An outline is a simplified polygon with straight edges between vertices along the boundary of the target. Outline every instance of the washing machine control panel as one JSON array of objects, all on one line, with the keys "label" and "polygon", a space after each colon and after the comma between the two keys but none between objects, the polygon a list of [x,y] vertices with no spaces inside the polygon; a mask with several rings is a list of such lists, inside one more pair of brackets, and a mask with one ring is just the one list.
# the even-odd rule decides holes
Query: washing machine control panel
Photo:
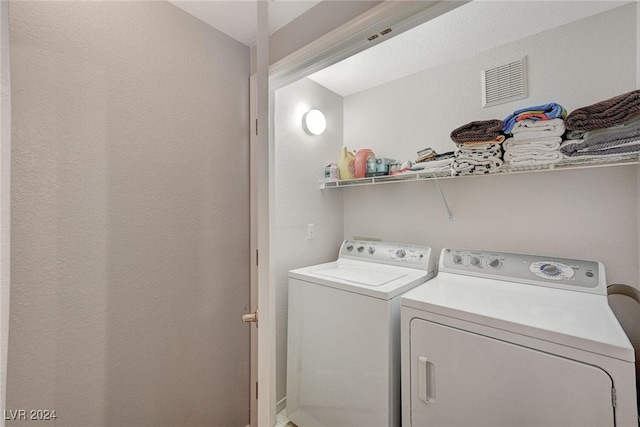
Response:
[{"label": "washing machine control panel", "polygon": [[501,280],[595,293],[606,293],[606,281],[604,275],[604,267],[599,262],[533,255],[460,249],[446,248],[441,252],[439,271],[458,274],[496,279]]},{"label": "washing machine control panel", "polygon": [[391,265],[396,265],[427,270],[430,269],[431,259],[431,248],[427,246],[360,240],[345,240],[341,246],[339,256],[342,258],[355,259],[374,262]]}]

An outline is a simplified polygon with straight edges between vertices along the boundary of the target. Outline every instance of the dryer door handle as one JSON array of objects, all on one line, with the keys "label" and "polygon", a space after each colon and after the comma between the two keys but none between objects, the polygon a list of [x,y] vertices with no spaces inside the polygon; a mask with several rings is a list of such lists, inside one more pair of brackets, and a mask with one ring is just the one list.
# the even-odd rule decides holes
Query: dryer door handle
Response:
[{"label": "dryer door handle", "polygon": [[435,366],[424,356],[418,356],[418,397],[424,402],[428,404],[435,401]]}]

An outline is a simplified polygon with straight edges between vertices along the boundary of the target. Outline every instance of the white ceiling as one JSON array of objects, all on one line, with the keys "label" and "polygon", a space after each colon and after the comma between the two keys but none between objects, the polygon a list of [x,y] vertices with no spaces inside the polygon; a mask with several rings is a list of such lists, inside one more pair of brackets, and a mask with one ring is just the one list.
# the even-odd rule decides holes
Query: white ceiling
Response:
[{"label": "white ceiling", "polygon": [[308,77],[340,95],[345,96],[440,65],[467,57],[543,31],[627,4],[633,1],[514,1],[476,0],[406,32],[400,34]]},{"label": "white ceiling", "polygon": [[[233,38],[250,47],[256,43],[257,9],[255,0],[167,0],[172,4]],[[279,29],[317,4],[321,0],[270,0],[269,5],[269,34]]]},{"label": "white ceiling", "polygon": [[[313,80],[343,97],[440,65],[453,61],[562,25],[633,2],[612,0],[592,1],[571,0],[565,1],[523,0],[475,0],[413,29],[397,35],[360,53],[309,76]],[[254,46],[256,39],[256,0],[167,0],[176,6],[249,47]],[[269,33],[274,32],[315,6],[320,0],[269,0]]]}]

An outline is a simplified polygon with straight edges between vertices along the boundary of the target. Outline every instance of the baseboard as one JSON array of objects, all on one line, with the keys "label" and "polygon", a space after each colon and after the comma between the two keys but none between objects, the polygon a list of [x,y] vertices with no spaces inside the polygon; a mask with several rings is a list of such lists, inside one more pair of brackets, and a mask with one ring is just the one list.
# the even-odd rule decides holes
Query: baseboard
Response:
[{"label": "baseboard", "polygon": [[286,406],[286,395],[285,397],[280,400],[280,401],[276,403],[276,413],[278,414],[285,410]]}]

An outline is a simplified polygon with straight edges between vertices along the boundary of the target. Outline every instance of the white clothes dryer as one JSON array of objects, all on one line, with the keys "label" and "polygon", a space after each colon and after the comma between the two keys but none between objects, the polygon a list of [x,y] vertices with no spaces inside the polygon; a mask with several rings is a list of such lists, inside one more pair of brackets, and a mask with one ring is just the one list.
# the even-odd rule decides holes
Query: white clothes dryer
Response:
[{"label": "white clothes dryer", "polygon": [[622,426],[637,427],[634,350],[608,304],[604,266],[600,262],[565,259],[540,256],[444,248],[440,255],[438,277],[402,295],[402,422],[404,427],[433,426],[537,426],[553,427]]},{"label": "white clothes dryer", "polygon": [[365,427],[400,426],[400,294],[424,282],[433,276],[431,249],[425,246],[351,240],[346,240],[342,243],[337,261],[289,271],[287,379],[287,416],[295,424],[302,427],[318,426],[333,427],[361,426]]}]

